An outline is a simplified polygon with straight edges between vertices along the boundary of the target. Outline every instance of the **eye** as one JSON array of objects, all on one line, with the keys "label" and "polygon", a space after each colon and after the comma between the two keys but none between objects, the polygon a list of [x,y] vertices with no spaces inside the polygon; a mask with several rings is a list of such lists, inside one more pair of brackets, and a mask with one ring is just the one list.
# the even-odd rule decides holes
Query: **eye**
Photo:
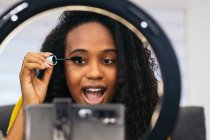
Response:
[{"label": "eye", "polygon": [[110,59],[104,59],[103,58],[102,63],[107,64],[113,64],[117,61]]},{"label": "eye", "polygon": [[81,57],[76,56],[74,57],[69,58],[72,60],[70,61],[72,61],[76,64],[77,64],[81,65],[86,63],[86,61]]}]

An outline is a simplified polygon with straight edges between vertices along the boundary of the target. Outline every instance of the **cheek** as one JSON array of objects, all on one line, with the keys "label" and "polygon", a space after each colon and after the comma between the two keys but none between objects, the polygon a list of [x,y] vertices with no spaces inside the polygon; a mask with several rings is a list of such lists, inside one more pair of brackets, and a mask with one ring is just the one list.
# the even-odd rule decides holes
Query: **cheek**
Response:
[{"label": "cheek", "polygon": [[81,83],[82,77],[82,72],[79,71],[71,68],[71,69],[68,67],[66,67],[65,70],[65,75],[66,81],[68,88],[68,89],[71,94],[72,98],[73,98],[74,102],[78,103],[82,103],[81,98],[80,92],[80,88],[79,88]]},{"label": "cheek", "polygon": [[68,87],[71,93],[72,93],[73,89],[74,90],[79,88],[72,88],[78,86],[79,86],[80,80],[81,82],[81,77],[82,77],[80,72],[76,71],[78,70],[71,69],[68,67],[66,67],[65,70],[65,76]]},{"label": "cheek", "polygon": [[117,81],[117,69],[114,69],[112,70],[108,72],[107,71],[107,75],[106,73],[107,77],[109,80],[108,82],[111,84],[113,89],[115,88]]}]

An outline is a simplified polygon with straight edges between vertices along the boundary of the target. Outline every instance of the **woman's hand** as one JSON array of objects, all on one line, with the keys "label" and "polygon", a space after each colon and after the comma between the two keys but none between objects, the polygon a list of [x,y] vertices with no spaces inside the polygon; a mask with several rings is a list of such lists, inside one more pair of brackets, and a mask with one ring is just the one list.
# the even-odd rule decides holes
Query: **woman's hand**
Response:
[{"label": "woman's hand", "polygon": [[[22,93],[23,105],[30,104],[39,104],[43,102],[46,96],[47,89],[49,82],[53,69],[53,65],[47,60],[45,59],[49,56],[53,54],[52,53],[46,52],[42,52],[38,53],[27,53],[27,54],[24,58],[22,65],[22,67],[20,73],[20,81]],[[40,79],[36,77],[35,69],[38,70],[45,70],[43,77]]]}]

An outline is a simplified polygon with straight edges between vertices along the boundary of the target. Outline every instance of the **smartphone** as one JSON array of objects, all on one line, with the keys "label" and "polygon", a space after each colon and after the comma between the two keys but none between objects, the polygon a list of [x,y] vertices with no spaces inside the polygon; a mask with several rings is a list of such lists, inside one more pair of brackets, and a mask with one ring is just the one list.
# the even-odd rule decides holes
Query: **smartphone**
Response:
[{"label": "smartphone", "polygon": [[[38,140],[36,139],[43,140],[82,140],[86,139],[93,140],[125,140],[125,109],[123,105],[119,104],[106,104],[94,105],[72,104],[68,105],[68,107],[65,103],[61,102],[60,103],[56,103],[36,105],[29,105],[24,108],[25,119],[25,123],[24,140]],[[55,122],[62,118],[66,118],[65,124],[58,128]],[[66,129],[69,135],[65,137]]]}]

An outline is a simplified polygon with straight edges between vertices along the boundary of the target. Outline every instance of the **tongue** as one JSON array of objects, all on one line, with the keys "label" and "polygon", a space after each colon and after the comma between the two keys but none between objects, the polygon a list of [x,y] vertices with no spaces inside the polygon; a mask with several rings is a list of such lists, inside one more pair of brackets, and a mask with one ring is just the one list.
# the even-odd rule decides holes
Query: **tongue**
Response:
[{"label": "tongue", "polygon": [[88,100],[92,101],[100,99],[102,96],[100,92],[86,92],[86,96]]}]

